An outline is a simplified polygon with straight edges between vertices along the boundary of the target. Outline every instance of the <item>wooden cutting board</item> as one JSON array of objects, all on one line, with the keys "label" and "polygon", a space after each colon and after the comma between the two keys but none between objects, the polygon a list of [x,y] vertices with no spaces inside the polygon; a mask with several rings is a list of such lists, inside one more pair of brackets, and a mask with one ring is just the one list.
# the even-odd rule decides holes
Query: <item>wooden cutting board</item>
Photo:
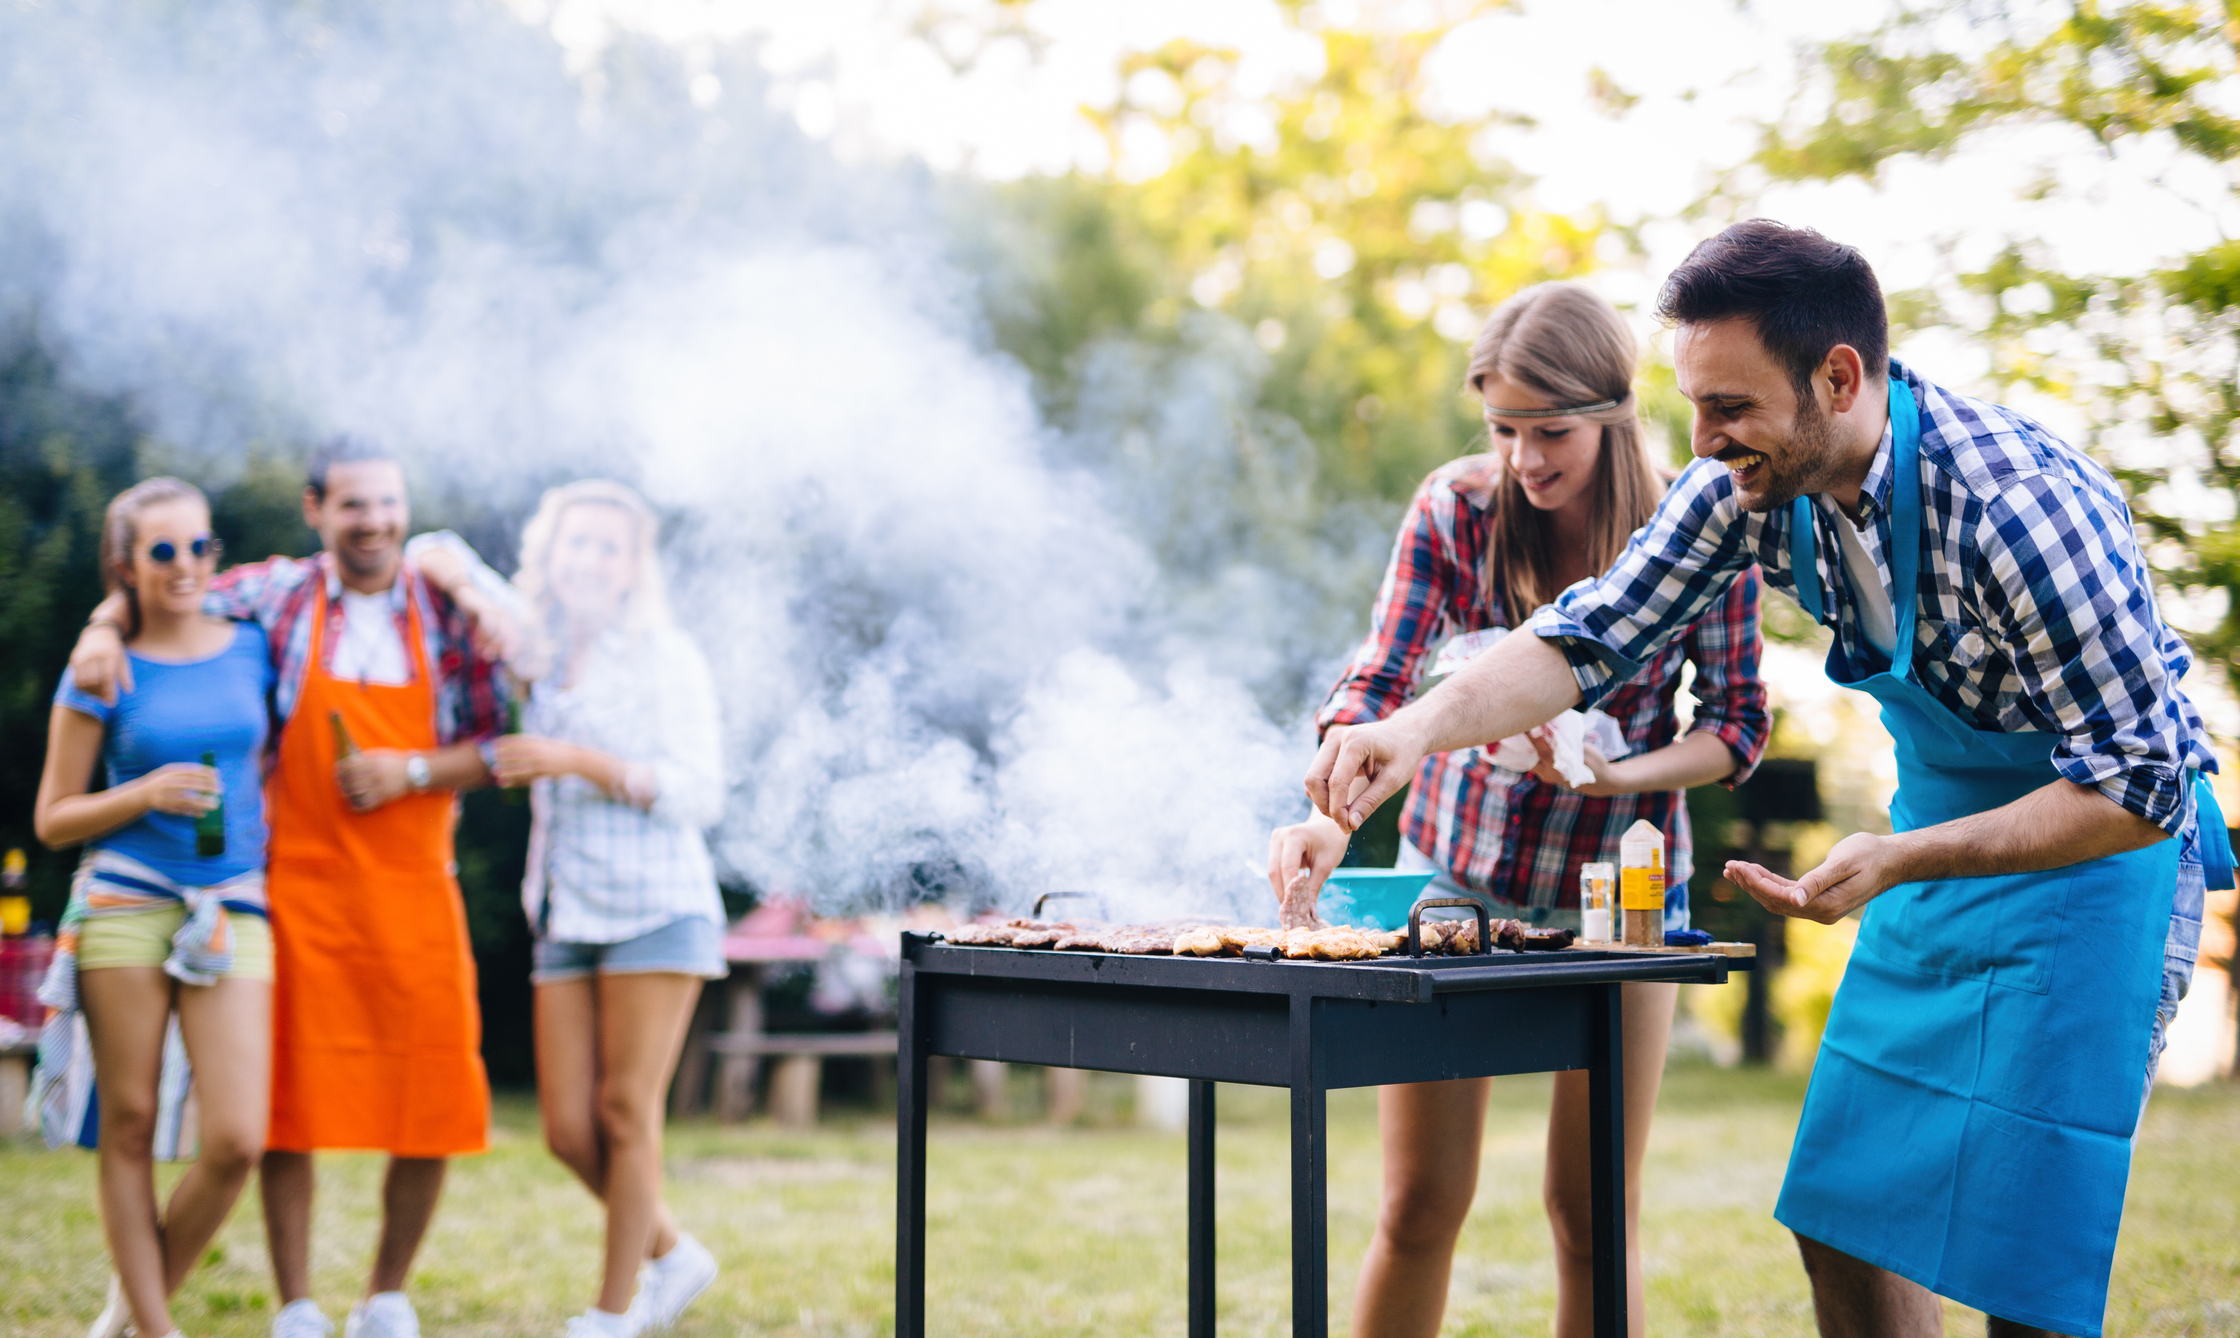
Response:
[{"label": "wooden cutting board", "polygon": [[1718,942],[1697,946],[1675,946],[1641,947],[1617,943],[1590,943],[1574,942],[1567,950],[1649,954],[1700,955],[1712,954],[1733,957],[1754,957],[1758,954],[1754,943]]}]

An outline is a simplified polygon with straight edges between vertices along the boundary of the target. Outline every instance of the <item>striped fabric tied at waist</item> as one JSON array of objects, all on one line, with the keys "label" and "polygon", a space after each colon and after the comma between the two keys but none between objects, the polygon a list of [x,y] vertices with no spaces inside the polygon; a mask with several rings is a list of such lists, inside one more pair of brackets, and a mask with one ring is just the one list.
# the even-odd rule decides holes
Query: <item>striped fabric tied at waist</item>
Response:
[{"label": "striped fabric tied at waist", "polygon": [[172,937],[172,949],[164,965],[165,972],[186,985],[211,986],[234,967],[234,936],[228,917],[233,913],[267,917],[264,872],[258,868],[216,884],[198,887],[181,883],[124,854],[99,848],[87,851],[73,879],[72,893],[58,932],[56,954],[37,997],[50,1008],[67,1011],[77,1008],[76,957],[82,923],[89,920],[145,912],[171,904],[184,904],[188,916]]}]

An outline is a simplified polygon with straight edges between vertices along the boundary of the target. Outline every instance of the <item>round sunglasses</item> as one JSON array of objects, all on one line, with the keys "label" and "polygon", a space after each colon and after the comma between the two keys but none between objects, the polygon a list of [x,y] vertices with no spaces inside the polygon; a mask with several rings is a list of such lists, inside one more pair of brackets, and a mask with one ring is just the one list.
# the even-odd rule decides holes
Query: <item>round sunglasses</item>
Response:
[{"label": "round sunglasses", "polygon": [[[223,549],[222,541],[212,534],[205,534],[192,539],[186,546],[186,551],[193,559],[198,560],[217,556]],[[169,565],[179,561],[181,548],[171,540],[162,539],[150,546],[145,555],[149,561],[157,565]]]}]

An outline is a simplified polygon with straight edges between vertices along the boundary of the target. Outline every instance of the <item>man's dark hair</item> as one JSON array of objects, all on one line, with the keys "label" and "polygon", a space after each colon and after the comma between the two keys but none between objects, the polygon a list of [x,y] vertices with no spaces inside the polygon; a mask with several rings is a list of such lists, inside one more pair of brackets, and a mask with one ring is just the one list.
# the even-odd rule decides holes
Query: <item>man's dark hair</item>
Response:
[{"label": "man's dark hair", "polygon": [[338,434],[323,441],[311,454],[306,471],[306,484],[316,501],[324,503],[329,472],[334,465],[376,461],[397,462],[397,456],[385,446],[368,438],[347,434]]},{"label": "man's dark hair", "polygon": [[1737,223],[1698,245],[1664,283],[1656,310],[1666,322],[1700,324],[1738,317],[1750,320],[1769,353],[1788,370],[1794,386],[1802,393],[1833,347],[1844,343],[1858,351],[1868,377],[1884,376],[1888,366],[1888,319],[1881,290],[1870,265],[1859,251],[1804,228],[1791,228],[1764,218]]}]

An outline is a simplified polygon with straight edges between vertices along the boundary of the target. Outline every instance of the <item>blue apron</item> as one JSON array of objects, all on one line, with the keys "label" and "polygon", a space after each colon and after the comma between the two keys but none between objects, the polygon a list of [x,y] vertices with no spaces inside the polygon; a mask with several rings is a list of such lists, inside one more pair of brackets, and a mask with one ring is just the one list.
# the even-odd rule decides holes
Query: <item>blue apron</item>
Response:
[{"label": "blue apron", "polygon": [[[1867,904],[1853,953],[1828,1018],[1775,1217],[1794,1231],[2002,1319],[2092,1338],[2100,1336],[2175,891],[2180,842],[2174,840],[2057,870],[1898,885]],[[2057,779],[2049,733],[1978,731],[1922,688],[1911,666],[1921,554],[1920,417],[1909,388],[1896,376],[1889,382],[1893,446],[1890,522],[1894,642],[1907,659],[1883,672],[1857,672],[1839,647],[1828,658],[1830,678],[1876,697],[1896,747],[1900,784],[1890,812],[1894,829],[1908,831],[2000,807]],[[1810,498],[1796,499],[1790,521],[1799,602],[1822,618]],[[2203,783],[2195,798],[2221,846],[2222,822]]]}]

